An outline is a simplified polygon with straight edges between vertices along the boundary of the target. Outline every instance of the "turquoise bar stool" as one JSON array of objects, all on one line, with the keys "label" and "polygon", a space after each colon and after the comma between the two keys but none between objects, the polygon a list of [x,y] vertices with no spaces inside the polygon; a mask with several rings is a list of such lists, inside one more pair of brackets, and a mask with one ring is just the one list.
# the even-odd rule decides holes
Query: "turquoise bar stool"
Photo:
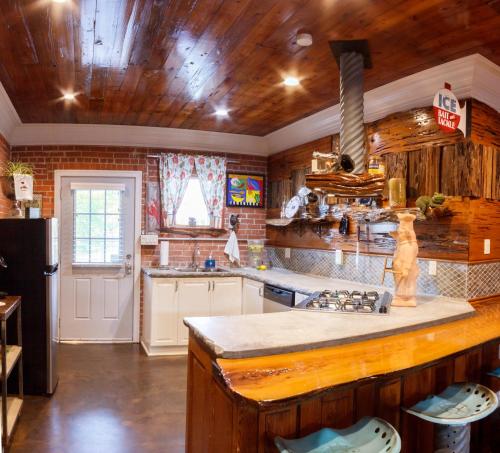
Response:
[{"label": "turquoise bar stool", "polygon": [[500,378],[500,367],[492,371],[487,373],[488,375],[498,378]]},{"label": "turquoise bar stool", "polygon": [[401,449],[401,441],[398,432],[387,422],[379,418],[365,417],[349,428],[336,430],[325,428],[300,439],[286,439],[279,437],[275,437],[275,444],[281,453],[390,453],[399,453]]},{"label": "turquoise bar stool", "polygon": [[497,395],[491,390],[483,385],[470,383],[451,385],[438,395],[431,395],[405,411],[420,418],[438,425],[435,434],[434,444],[436,452],[449,453],[468,453],[470,449],[470,423],[486,417],[496,410],[498,403]]}]

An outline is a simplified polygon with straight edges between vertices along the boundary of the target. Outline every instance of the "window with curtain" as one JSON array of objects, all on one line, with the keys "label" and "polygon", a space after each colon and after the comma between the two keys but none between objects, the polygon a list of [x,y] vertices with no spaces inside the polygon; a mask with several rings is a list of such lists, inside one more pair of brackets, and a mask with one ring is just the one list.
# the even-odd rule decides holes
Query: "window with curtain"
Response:
[{"label": "window with curtain", "polygon": [[[226,159],[218,156],[193,156],[182,154],[167,153],[160,156],[159,169],[160,174],[161,212],[162,225],[169,227],[190,225],[189,219],[195,219],[197,226],[208,226],[214,228],[222,228],[223,209],[225,190]],[[201,199],[205,204],[202,210]]]},{"label": "window with curtain", "polygon": [[116,265],[122,263],[124,246],[122,208],[122,190],[113,188],[74,188],[73,196],[73,265]]}]

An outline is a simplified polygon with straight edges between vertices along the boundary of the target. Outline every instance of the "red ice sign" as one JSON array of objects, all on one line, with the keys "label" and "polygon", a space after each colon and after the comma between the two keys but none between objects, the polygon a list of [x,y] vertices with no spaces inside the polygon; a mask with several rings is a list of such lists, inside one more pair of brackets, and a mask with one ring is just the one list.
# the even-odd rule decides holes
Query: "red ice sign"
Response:
[{"label": "red ice sign", "polygon": [[448,89],[444,88],[439,90],[435,95],[433,103],[434,116],[439,127],[446,132],[454,132],[458,127],[460,122],[461,112],[458,100],[452,92]]}]

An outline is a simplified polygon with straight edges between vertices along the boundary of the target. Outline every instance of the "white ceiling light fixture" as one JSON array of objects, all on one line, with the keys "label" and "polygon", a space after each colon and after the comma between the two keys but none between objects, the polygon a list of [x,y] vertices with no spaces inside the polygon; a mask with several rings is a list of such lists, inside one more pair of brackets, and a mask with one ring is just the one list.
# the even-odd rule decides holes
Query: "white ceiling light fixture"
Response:
[{"label": "white ceiling light fixture", "polygon": [[298,86],[300,83],[299,79],[295,77],[291,76],[287,76],[284,80],[283,83],[287,86]]},{"label": "white ceiling light fixture", "polygon": [[304,47],[307,47],[312,45],[313,41],[312,35],[308,33],[303,32],[297,34],[296,41],[297,45]]},{"label": "white ceiling light fixture", "polygon": [[217,108],[215,112],[215,115],[221,117],[227,117],[229,115],[229,111],[227,109],[221,108]]},{"label": "white ceiling light fixture", "polygon": [[65,3],[68,1],[66,0],[52,0],[53,3],[58,3],[60,4]]},{"label": "white ceiling light fixture", "polygon": [[77,96],[73,93],[68,93],[70,92],[63,94],[63,99],[67,101],[74,101],[76,97]]}]

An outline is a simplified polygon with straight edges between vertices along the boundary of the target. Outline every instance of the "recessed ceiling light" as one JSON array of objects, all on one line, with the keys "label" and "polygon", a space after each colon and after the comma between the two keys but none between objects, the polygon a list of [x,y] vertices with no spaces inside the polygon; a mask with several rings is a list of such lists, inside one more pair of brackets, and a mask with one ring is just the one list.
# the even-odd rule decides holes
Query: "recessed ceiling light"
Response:
[{"label": "recessed ceiling light", "polygon": [[302,32],[304,33],[298,33],[296,38],[296,42],[298,46],[306,47],[311,46],[313,42],[312,35],[308,33]]},{"label": "recessed ceiling light", "polygon": [[288,86],[297,86],[301,83],[300,82],[298,78],[289,76],[284,79],[284,84]]},{"label": "recessed ceiling light", "polygon": [[67,0],[51,0],[55,3],[66,3]]},{"label": "recessed ceiling light", "polygon": [[226,116],[228,116],[228,110],[223,108],[220,108],[215,111],[215,115],[223,117]]},{"label": "recessed ceiling light", "polygon": [[72,101],[75,100],[75,94],[73,93],[66,93],[63,95],[63,99],[68,101]]}]

